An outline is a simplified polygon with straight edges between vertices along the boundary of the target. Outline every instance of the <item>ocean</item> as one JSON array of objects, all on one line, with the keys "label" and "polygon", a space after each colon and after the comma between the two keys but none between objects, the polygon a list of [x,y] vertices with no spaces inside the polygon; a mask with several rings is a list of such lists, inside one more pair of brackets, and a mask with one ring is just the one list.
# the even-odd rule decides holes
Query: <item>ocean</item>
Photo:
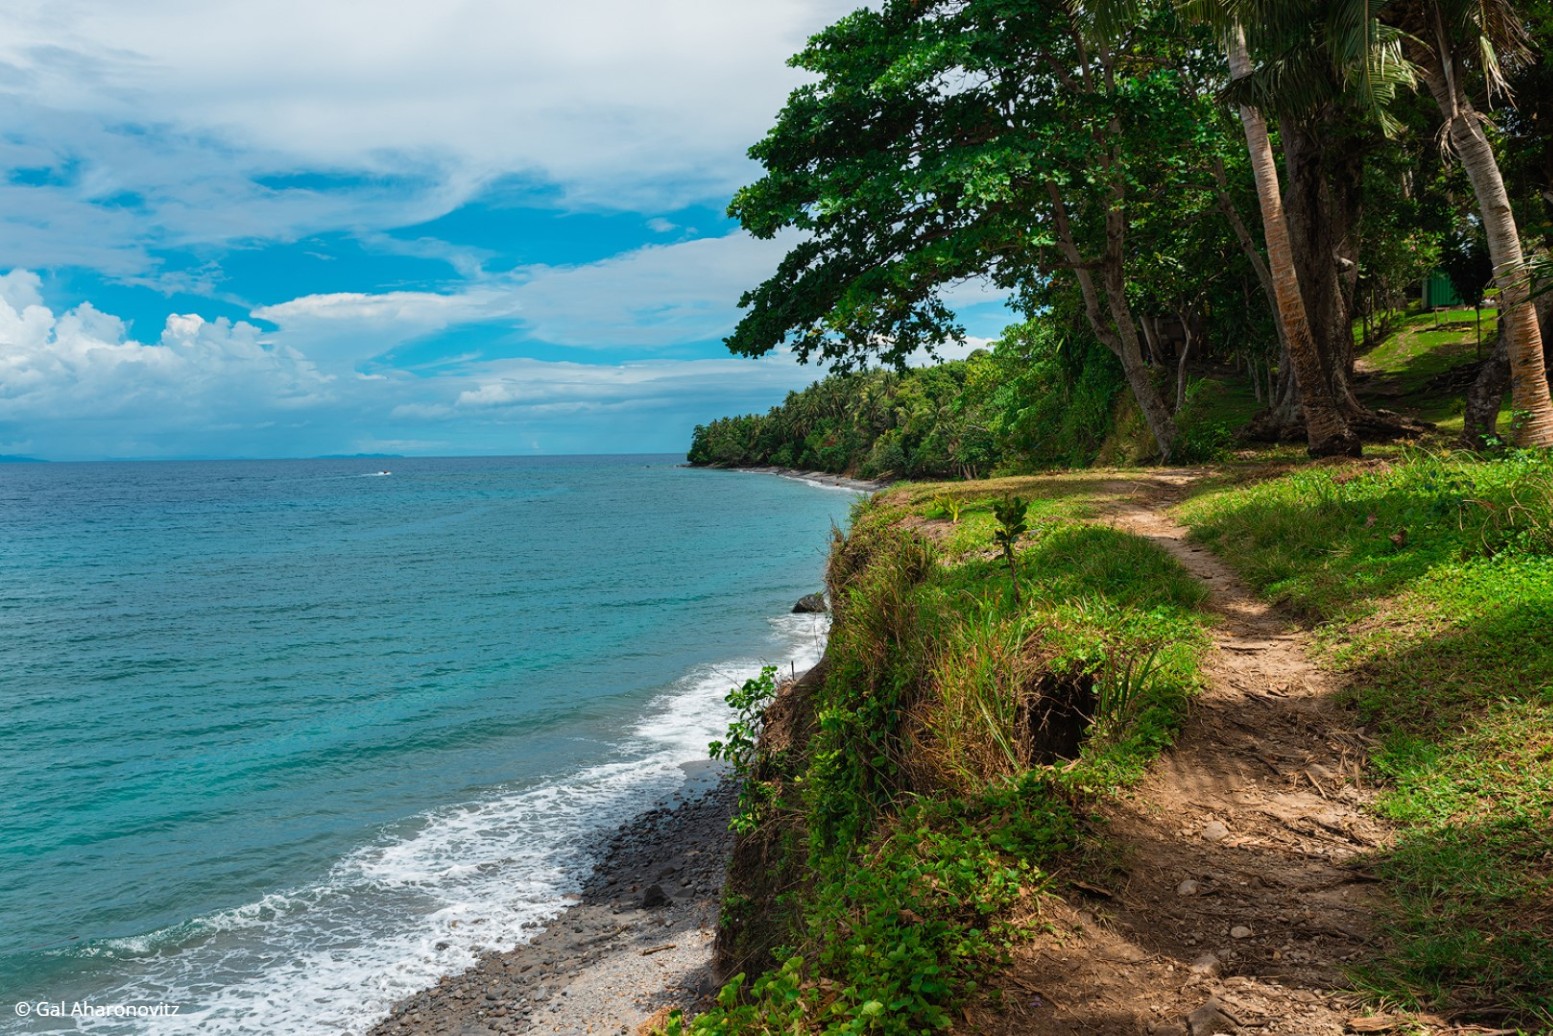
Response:
[{"label": "ocean", "polygon": [[766,475],[682,468],[678,456],[0,464],[0,1032],[357,1033],[385,1014],[391,1002],[471,963],[481,950],[509,947],[557,912],[587,872],[598,836],[682,788],[730,717],[721,697],[766,662],[801,671],[823,650],[824,618],[788,614],[795,599],[820,587],[831,524],[843,524],[856,494]]}]

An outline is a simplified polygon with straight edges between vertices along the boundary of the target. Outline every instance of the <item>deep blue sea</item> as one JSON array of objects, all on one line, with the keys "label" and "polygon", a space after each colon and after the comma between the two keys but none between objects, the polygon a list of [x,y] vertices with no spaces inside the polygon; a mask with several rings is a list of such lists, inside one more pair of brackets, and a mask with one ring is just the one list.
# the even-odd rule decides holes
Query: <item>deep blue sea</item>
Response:
[{"label": "deep blue sea", "polygon": [[[0,465],[0,1032],[356,1033],[384,1014],[393,1001],[471,963],[478,951],[521,942],[579,886],[598,834],[675,791],[728,719],[722,696],[766,661],[802,669],[822,650],[823,621],[787,614],[794,599],[819,588],[831,523],[844,523],[854,494],[765,475],[685,469],[671,456]],[[19,1017],[14,1002],[179,1005],[171,1020]]]}]

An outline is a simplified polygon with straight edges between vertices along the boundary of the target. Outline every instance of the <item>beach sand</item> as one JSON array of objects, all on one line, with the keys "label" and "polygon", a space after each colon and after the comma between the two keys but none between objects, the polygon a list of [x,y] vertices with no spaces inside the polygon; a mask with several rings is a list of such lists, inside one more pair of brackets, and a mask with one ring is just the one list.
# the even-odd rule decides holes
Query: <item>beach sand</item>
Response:
[{"label": "beach sand", "polygon": [[[397,1004],[390,1017],[370,1030],[372,1036],[478,1035],[499,1033],[574,1034],[635,1033],[639,1025],[664,1007],[689,1007],[716,991],[709,966],[720,892],[733,839],[727,824],[738,794],[734,782],[705,766],[695,768],[681,795],[623,825],[602,850],[601,861],[576,902],[527,944],[482,958],[475,966]],[[667,905],[644,907],[644,896],[655,884],[670,899]]]}]

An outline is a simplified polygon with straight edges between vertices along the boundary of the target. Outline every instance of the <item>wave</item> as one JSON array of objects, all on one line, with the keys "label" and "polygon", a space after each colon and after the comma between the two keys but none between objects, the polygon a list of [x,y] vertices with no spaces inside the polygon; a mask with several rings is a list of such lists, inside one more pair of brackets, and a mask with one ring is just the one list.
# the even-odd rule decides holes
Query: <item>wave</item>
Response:
[{"label": "wave", "polygon": [[[595,863],[593,852],[607,832],[647,807],[686,789],[692,762],[705,759],[707,743],[723,734],[729,715],[722,701],[729,688],[758,671],[761,661],[747,658],[696,668],[651,702],[644,716],[621,738],[608,762],[421,815],[383,830],[380,838],[340,859],[321,883],[265,895],[253,902],[133,939],[108,940],[67,953],[98,959],[116,979],[91,996],[95,1003],[179,1003],[180,1013],[154,1022],[156,1033],[305,1035],[363,1031],[385,1016],[394,1002],[474,963],[481,953],[522,943],[564,909]],[[791,615],[771,619],[776,662],[807,669],[823,651],[826,621],[821,616]],[[80,1031],[113,1034],[144,1031],[144,1019],[77,1018]]]}]

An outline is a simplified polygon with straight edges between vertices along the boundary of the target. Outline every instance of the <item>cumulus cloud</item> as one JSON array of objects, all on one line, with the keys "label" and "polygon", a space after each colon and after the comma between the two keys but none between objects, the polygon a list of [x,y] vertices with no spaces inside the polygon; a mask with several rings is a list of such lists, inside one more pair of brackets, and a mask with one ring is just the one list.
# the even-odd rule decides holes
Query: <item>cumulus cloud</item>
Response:
[{"label": "cumulus cloud", "polygon": [[[466,356],[449,358],[429,375],[391,368],[364,374],[352,371],[352,363],[408,327],[424,329],[516,311],[512,291],[442,295],[420,292],[307,296],[254,312],[279,327],[269,332],[247,321],[208,320],[196,314],[171,314],[155,342],[134,340],[121,319],[84,303],[57,315],[44,303],[37,274],[18,269],[0,278],[0,416],[0,452],[38,452],[54,458],[240,454],[269,456],[385,449],[384,442],[419,452],[458,451],[683,449],[692,425],[731,410],[762,409],[816,375],[781,354],[759,362],[729,358],[651,359],[621,364]],[[352,347],[340,344],[355,340],[376,344]]]},{"label": "cumulus cloud", "polygon": [[32,429],[32,440],[94,438],[94,451],[113,456],[115,436],[134,437],[147,425],[190,430],[237,420],[270,421],[279,415],[315,407],[333,399],[332,378],[295,350],[265,342],[258,327],[246,322],[208,321],[195,314],[169,316],[158,340],[147,344],[127,337],[124,322],[85,303],[58,315],[43,304],[38,275],[17,269],[0,278],[0,394],[7,424]]}]

